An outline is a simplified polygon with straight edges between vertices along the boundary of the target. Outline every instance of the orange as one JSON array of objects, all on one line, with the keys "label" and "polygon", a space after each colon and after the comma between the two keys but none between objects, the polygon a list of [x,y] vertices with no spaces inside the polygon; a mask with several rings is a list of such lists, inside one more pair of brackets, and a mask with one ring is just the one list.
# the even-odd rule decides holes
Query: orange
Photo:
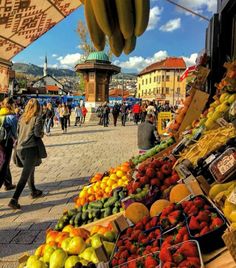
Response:
[{"label": "orange", "polygon": [[88,198],[88,199],[90,202],[95,200],[95,196],[94,195],[90,195]]},{"label": "orange", "polygon": [[121,166],[121,170],[125,172],[128,172],[129,171],[129,167],[127,166]]},{"label": "orange", "polygon": [[91,236],[96,233],[98,232],[98,230],[103,226],[99,225],[94,225],[96,226],[93,226],[90,232],[90,234]]}]

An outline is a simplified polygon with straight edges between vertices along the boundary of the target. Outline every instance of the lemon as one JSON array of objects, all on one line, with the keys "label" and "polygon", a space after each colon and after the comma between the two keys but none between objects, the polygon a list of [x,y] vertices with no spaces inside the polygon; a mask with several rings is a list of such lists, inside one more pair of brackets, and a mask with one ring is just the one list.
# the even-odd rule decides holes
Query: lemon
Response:
[{"label": "lemon", "polygon": [[229,217],[231,221],[236,223],[236,210],[235,210],[231,212]]},{"label": "lemon", "polygon": [[125,175],[123,171],[119,170],[116,172],[117,177],[121,178],[122,177]]}]

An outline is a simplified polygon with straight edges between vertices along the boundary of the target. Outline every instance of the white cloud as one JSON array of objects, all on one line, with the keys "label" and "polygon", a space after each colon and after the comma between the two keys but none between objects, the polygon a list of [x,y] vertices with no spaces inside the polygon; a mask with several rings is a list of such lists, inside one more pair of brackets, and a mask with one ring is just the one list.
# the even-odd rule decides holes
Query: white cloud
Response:
[{"label": "white cloud", "polygon": [[60,62],[61,67],[60,65],[60,67],[66,68],[70,68],[75,66],[80,60],[82,55],[79,53],[76,53],[72,54],[67,54],[67,55],[63,57],[61,56],[56,59]]},{"label": "white cloud", "polygon": [[177,18],[175,19],[169,20],[168,22],[160,27],[160,30],[164,32],[173,32],[175,30],[180,28],[181,26],[181,18]]},{"label": "white cloud", "polygon": [[56,54],[52,54],[52,57],[58,57],[58,55]]},{"label": "white cloud", "polygon": [[156,28],[158,23],[160,19],[160,16],[163,10],[163,8],[158,8],[160,7],[156,6],[150,9],[149,23],[148,24],[147,30],[152,30]]},{"label": "white cloud", "polygon": [[[145,68],[146,67],[156,62],[163,60],[169,56],[167,51],[165,51],[161,50],[157,52],[151,57],[144,58],[141,56],[137,56],[129,57],[129,59],[127,61],[121,62],[118,60],[117,60],[112,63],[119,66],[126,71],[132,71],[139,72]],[[182,56],[187,66],[191,66],[196,64],[195,63],[197,57],[197,53],[194,53],[189,56],[190,57]]]},{"label": "white cloud", "polygon": [[151,57],[144,58],[140,56],[136,56],[130,57],[129,58],[127,61],[123,62],[121,62],[118,60],[115,61],[114,64],[119,66],[124,69],[130,70],[134,70],[138,72],[139,72],[146,67],[151,64],[158,61],[165,59],[168,55],[167,51],[158,51]]},{"label": "white cloud", "polygon": [[[183,6],[193,10],[197,12],[202,13],[203,9],[206,9],[208,12],[215,13],[217,9],[217,1],[215,0],[190,0],[192,1],[186,0],[178,0],[178,3]],[[187,12],[185,12],[186,14],[191,15],[191,13]]]},{"label": "white cloud", "polygon": [[189,56],[191,57],[187,57],[183,56],[183,58],[187,66],[188,67],[196,64],[196,60],[198,55],[197,53],[194,53]]}]

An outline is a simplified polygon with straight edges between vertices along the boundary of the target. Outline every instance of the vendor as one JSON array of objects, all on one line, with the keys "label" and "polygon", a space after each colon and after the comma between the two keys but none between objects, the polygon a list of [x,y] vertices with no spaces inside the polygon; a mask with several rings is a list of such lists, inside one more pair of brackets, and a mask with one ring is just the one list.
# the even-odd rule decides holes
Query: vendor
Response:
[{"label": "vendor", "polygon": [[145,151],[153,147],[160,142],[160,138],[157,132],[156,127],[154,124],[155,120],[155,115],[153,114],[148,114],[145,122],[141,123],[138,127],[138,147],[140,151],[140,152]]}]

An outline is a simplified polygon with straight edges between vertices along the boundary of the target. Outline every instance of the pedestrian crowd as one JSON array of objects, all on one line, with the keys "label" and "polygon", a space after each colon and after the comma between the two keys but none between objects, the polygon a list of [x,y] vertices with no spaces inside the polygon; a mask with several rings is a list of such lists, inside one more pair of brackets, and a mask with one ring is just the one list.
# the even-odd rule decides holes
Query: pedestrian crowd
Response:
[{"label": "pedestrian crowd", "polygon": [[[61,103],[56,106],[49,102],[42,105],[37,101],[39,100],[33,98],[26,102],[17,103],[13,98],[6,97],[0,104],[0,189],[3,185],[6,191],[15,190],[15,191],[8,205],[14,209],[20,209],[21,207],[18,201],[27,182],[33,198],[38,198],[44,194],[41,190],[36,188],[34,178],[35,168],[41,164],[43,158],[47,157],[46,150],[42,139],[44,135],[49,136],[51,135],[51,128],[56,124],[61,124],[62,133],[67,133],[67,127],[71,125],[71,117],[72,109],[70,104]],[[81,103],[74,108],[75,118],[74,126],[85,124],[86,113],[88,112],[83,102]],[[11,157],[16,166],[23,168],[17,185],[13,184],[10,166]]]},{"label": "pedestrian crowd", "polygon": [[170,112],[174,113],[174,111],[178,108],[165,103],[164,105],[159,103],[155,101],[147,101],[137,102],[131,106],[125,102],[120,103],[119,105],[116,101],[113,106],[109,106],[106,102],[99,106],[96,111],[99,120],[98,124],[108,128],[109,123],[111,123],[110,114],[112,115],[113,119],[113,126],[117,126],[118,117],[119,119],[120,117],[121,125],[125,126],[127,121],[132,121],[136,124],[145,122],[147,115],[152,114],[156,119],[159,112]]}]

